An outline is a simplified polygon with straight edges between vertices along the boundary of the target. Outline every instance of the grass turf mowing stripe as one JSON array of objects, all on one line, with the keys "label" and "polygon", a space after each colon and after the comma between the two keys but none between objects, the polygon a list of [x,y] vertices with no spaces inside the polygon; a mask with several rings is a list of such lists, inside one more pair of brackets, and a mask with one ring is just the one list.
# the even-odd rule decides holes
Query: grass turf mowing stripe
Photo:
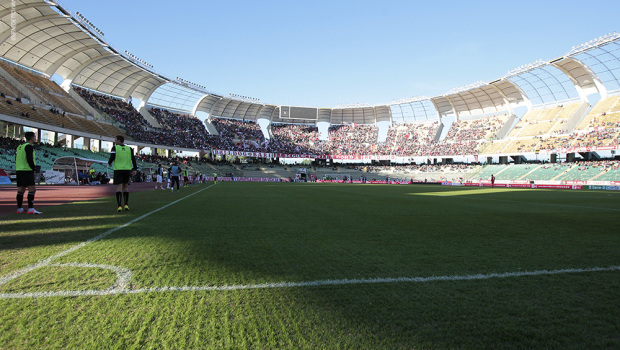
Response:
[{"label": "grass turf mowing stripe", "polygon": [[5,284],[27,273],[49,265],[54,261],[92,243],[102,239],[118,231],[151,215],[167,208],[177,203],[213,187],[215,184],[212,185],[181,198],[164,206],[145,214],[122,225],[109,230],[99,235],[59,253],[29,266],[6,275],[0,277],[0,286]]},{"label": "grass turf mowing stripe", "polygon": [[473,197],[471,198],[466,198],[464,199],[478,200],[495,201],[500,202],[517,203],[521,203],[531,205],[556,206],[560,206],[574,208],[591,209],[598,210],[620,211],[620,208],[614,208],[598,207],[586,206],[566,204],[556,203],[532,202],[526,201],[508,200],[504,199],[484,198],[477,198]]},{"label": "grass turf mowing stripe", "polygon": [[440,281],[459,281],[482,280],[497,278],[555,275],[573,273],[599,272],[620,271],[620,266],[609,266],[609,267],[575,268],[552,270],[521,271],[517,272],[493,273],[487,274],[417,277],[380,278],[370,279],[357,279],[323,280],[300,282],[283,282],[259,284],[220,286],[194,286],[147,288],[131,290],[130,289],[114,288],[103,290],[71,291],[18,293],[0,293],[0,299],[38,298],[49,297],[94,296],[100,296],[120,294],[132,294],[162,292],[203,291],[225,291],[259,289],[290,288],[303,287],[329,286],[363,284],[400,283],[424,283]]}]

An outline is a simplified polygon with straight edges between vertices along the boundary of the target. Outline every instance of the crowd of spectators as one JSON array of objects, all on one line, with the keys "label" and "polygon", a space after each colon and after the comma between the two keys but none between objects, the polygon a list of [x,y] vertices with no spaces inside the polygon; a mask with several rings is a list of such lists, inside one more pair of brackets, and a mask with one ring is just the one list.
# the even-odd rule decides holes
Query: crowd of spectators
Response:
[{"label": "crowd of spectators", "polygon": [[0,154],[5,155],[14,155],[15,153],[16,148],[21,144],[20,140],[15,139],[6,137],[0,137]]},{"label": "crowd of spectators", "polygon": [[[210,144],[211,147],[221,149],[300,154],[330,155],[385,155],[408,156],[476,154],[480,140],[456,139],[445,141],[435,141],[439,125],[438,122],[419,124],[401,124],[390,127],[386,141],[378,143],[378,128],[373,125],[333,125],[328,130],[328,140],[320,140],[318,128],[314,126],[287,124],[274,124],[270,126],[272,137],[268,140],[255,140],[247,141],[248,130],[239,126],[240,121],[229,121],[223,122],[218,118],[212,118],[220,134],[219,144]],[[480,127],[486,134],[495,132],[500,125],[493,123],[488,128]],[[234,135],[236,142],[226,142],[226,135]],[[231,125],[233,130],[228,130]],[[463,135],[469,134],[463,131]]]},{"label": "crowd of spectators", "polygon": [[573,140],[573,147],[596,147],[614,145],[620,145],[620,141],[618,138],[620,130],[616,129],[607,129],[603,129],[593,130],[589,132],[583,133],[575,133],[571,135]]},{"label": "crowd of spectators", "polygon": [[[443,141],[438,140],[439,121],[411,124],[397,124],[390,127],[385,142],[378,143],[378,128],[374,125],[333,125],[328,128],[328,140],[320,140],[317,126],[290,124],[273,124],[269,126],[270,138],[266,139],[257,122],[211,117],[210,121],[220,135],[211,135],[200,120],[190,115],[176,113],[163,109],[148,110],[162,127],[154,127],[129,103],[114,97],[100,94],[75,86],[75,90],[89,103],[115,119],[124,129],[129,137],[139,142],[194,149],[211,149],[235,151],[320,155],[391,155],[399,157],[416,156],[440,156],[477,155],[481,146],[494,139],[497,133],[505,123],[506,117],[500,116],[471,120],[461,120],[454,122]],[[568,136],[555,133],[514,140],[514,151],[523,152],[573,147],[590,147],[619,145],[619,130],[615,127],[601,128],[587,132],[574,133]]]},{"label": "crowd of spectators", "polygon": [[620,128],[620,111],[614,111],[609,113],[604,112],[597,116],[592,117],[587,126],[590,128]]},{"label": "crowd of spectators", "polygon": [[318,127],[306,125],[288,124],[272,124],[270,129],[271,131],[271,137],[269,141],[265,143],[265,147],[271,152],[277,153],[300,154],[323,154],[320,147],[322,143],[319,140],[319,134]]},{"label": "crowd of spectators", "polygon": [[471,120],[458,120],[454,122],[444,140],[447,141],[474,141],[492,139],[505,123],[507,118],[505,117],[491,116],[493,117]]},{"label": "crowd of spectators", "polygon": [[152,142],[156,141],[149,129],[150,125],[135,109],[132,105],[121,99],[110,96],[97,93],[74,85],[73,88],[85,101],[95,108],[111,116],[115,121],[119,123],[129,136],[135,140],[145,142]]},{"label": "crowd of spectators", "polygon": [[254,121],[248,121],[213,117],[209,120],[216,128],[222,137],[227,138],[246,140],[264,140],[264,135],[259,125]]},{"label": "crowd of spectators", "polygon": [[536,137],[529,139],[517,141],[520,144],[516,151],[525,152],[531,152],[535,150],[541,150],[552,151],[558,149],[575,147],[574,148],[600,147],[609,146],[620,146],[620,130],[616,129],[599,129],[586,132],[574,132],[569,135],[544,137]]},{"label": "crowd of spectators", "polygon": [[222,118],[211,117],[210,121],[215,127],[220,136],[213,135],[206,140],[208,141],[205,148],[210,148],[222,150],[244,151],[251,152],[265,152],[265,138],[260,126],[256,122]]},{"label": "crowd of spectators", "polygon": [[601,172],[603,172],[620,169],[620,161],[616,160],[602,160],[598,161],[578,161],[572,164],[577,165],[577,170],[581,171],[585,171],[593,168],[597,169]]},{"label": "crowd of spectators", "polygon": [[89,90],[74,86],[75,91],[79,93],[89,104],[107,114],[116,120],[126,132],[129,137],[136,141],[152,144],[197,149],[205,148],[211,139],[201,121],[191,116],[171,112],[167,110],[155,108],[148,110],[162,127],[156,127],[152,125],[129,103],[118,98],[93,92]]},{"label": "crowd of spectators", "polygon": [[441,172],[448,172],[452,173],[459,172],[467,172],[473,169],[473,166],[465,164],[422,164],[418,165],[414,164],[408,165],[368,165],[356,166],[354,169],[367,172],[375,172],[386,171],[405,174],[417,172],[432,172],[436,173]]},{"label": "crowd of spectators", "polygon": [[162,128],[151,128],[155,135],[160,140],[160,144],[196,149],[203,149],[207,143],[208,135],[204,125],[199,119],[189,115],[176,113],[163,109],[151,108],[149,112],[158,122]]}]

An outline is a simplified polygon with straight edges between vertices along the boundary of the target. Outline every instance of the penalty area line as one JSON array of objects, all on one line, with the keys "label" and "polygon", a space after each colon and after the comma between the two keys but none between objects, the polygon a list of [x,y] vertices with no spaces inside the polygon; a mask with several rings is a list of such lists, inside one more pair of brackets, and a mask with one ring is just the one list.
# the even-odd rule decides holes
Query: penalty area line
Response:
[{"label": "penalty area line", "polygon": [[441,281],[466,281],[533,276],[543,276],[576,273],[601,272],[620,271],[620,266],[611,266],[607,267],[577,268],[550,270],[541,270],[467,275],[455,275],[420,277],[409,277],[362,279],[319,280],[304,282],[285,282],[241,285],[207,286],[188,286],[133,289],[119,289],[72,291],[39,292],[21,293],[0,293],[0,299],[38,298],[51,297],[101,296],[123,294],[134,294],[164,292],[207,291],[230,291],[260,289],[293,288],[306,287],[350,285],[397,283],[425,283]]},{"label": "penalty area line", "polygon": [[27,273],[42,267],[48,266],[54,261],[75,251],[81,248],[104,238],[153,214],[165,209],[179,202],[206,190],[216,185],[217,184],[212,184],[212,185],[181,198],[132,220],[117,227],[111,229],[99,235],[52,256],[33,264],[4,276],[0,276],[0,286],[1,286]]}]

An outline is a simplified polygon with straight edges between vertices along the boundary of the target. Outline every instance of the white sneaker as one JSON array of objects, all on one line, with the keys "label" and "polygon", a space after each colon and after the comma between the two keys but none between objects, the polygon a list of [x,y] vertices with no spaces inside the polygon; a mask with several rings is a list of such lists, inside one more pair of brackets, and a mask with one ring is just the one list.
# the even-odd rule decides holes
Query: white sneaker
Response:
[{"label": "white sneaker", "polygon": [[43,214],[43,213],[38,211],[33,208],[29,208],[31,209],[28,209],[27,214]]},{"label": "white sneaker", "polygon": [[24,209],[22,208],[18,208],[16,213],[18,214],[22,214],[25,213]]}]

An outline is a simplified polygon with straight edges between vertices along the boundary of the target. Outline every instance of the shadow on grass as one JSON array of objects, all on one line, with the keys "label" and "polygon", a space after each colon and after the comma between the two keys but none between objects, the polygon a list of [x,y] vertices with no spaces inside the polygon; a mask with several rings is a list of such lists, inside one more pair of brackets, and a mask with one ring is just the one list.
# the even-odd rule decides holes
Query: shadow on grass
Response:
[{"label": "shadow on grass", "polygon": [[[266,194],[258,188],[240,185],[237,193],[225,187],[213,191],[208,197],[180,203],[112,235],[94,245],[71,254],[74,260],[98,259],[132,269],[137,287],[154,287],[192,285],[220,285],[306,281],[350,278],[404,277],[514,271],[518,269],[565,267],[567,263],[587,266],[617,259],[617,238],[613,238],[612,218],[598,217],[599,223],[585,222],[566,213],[549,212],[522,218],[514,223],[488,218],[509,216],[516,206],[497,206],[494,202],[475,206],[452,200],[414,197],[392,188],[376,188],[354,197],[344,192],[339,199],[311,187],[297,188],[295,193],[273,190]],[[285,334],[273,334],[281,343],[330,348],[586,348],[618,346],[614,318],[620,307],[617,273],[589,276],[530,277],[505,280],[327,286],[261,291],[210,292],[230,295],[231,299],[242,294],[274,293],[274,314],[259,315],[265,319],[257,327],[277,329],[283,318],[293,330]],[[155,203],[164,196],[143,194],[136,197],[140,209],[119,220],[119,225],[156,208]],[[262,305],[251,307],[242,295],[232,307],[236,323],[264,310]],[[249,337],[253,329],[236,328],[232,337]],[[97,206],[81,203],[83,213],[92,212]],[[90,220],[72,220],[76,216],[65,216],[66,220],[81,225]],[[583,230],[587,228],[602,233],[584,237]],[[66,233],[66,241],[84,241]],[[100,231],[90,230],[89,239]]]}]

